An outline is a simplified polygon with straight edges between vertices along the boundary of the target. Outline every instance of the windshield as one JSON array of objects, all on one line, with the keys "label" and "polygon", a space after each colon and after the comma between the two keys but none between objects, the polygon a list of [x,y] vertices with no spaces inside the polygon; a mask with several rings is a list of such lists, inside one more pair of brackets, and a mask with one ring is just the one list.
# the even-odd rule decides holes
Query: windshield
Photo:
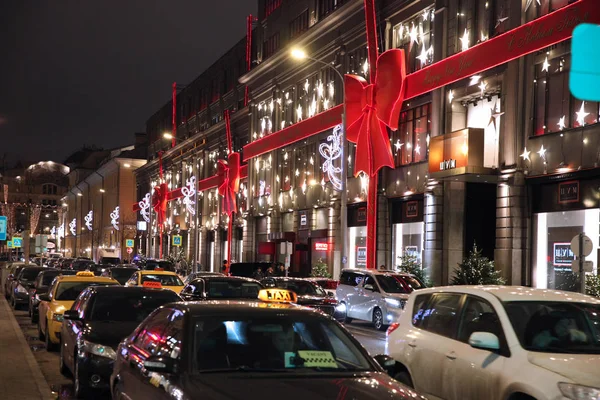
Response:
[{"label": "windshield", "polygon": [[121,283],[123,284],[138,270],[135,268],[116,268],[110,270],[110,275],[115,279]]},{"label": "windshield", "polygon": [[224,280],[212,280],[206,279],[206,290],[208,298],[215,299],[219,298],[234,299],[242,298],[247,299],[258,299],[258,292],[262,289],[261,285],[255,282],[250,282],[232,279]]},{"label": "windshield", "polygon": [[100,261],[101,264],[106,264],[117,265],[120,263],[120,259],[116,257],[102,257]]},{"label": "windshield", "polygon": [[183,283],[179,277],[174,275],[150,274],[143,274],[141,277],[141,283],[148,282],[160,282],[164,286],[183,286]]},{"label": "windshield", "polygon": [[535,302],[505,302],[504,306],[517,336],[521,344],[526,350],[539,352],[556,353],[600,354],[600,305],[596,305],[581,303],[553,302]]},{"label": "windshield", "polygon": [[388,293],[410,293],[416,289],[422,288],[423,286],[419,281],[411,277],[402,275],[377,275],[376,277],[377,281],[383,290]]},{"label": "windshield", "polygon": [[51,284],[55,277],[59,275],[60,273],[60,271],[46,271],[48,272],[44,272],[42,276],[42,286],[48,286]]},{"label": "windshield", "polygon": [[92,286],[97,286],[112,285],[115,283],[105,282],[92,282],[86,281],[84,282],[63,282],[58,285],[54,299],[58,301],[74,301],[80,293],[82,291],[86,288]]},{"label": "windshield", "polygon": [[224,372],[232,370],[302,371],[307,370],[326,373],[330,371],[370,371],[375,370],[366,357],[345,332],[334,322],[319,318],[304,318],[281,316],[276,318],[256,317],[244,317],[232,319],[209,317],[196,320],[194,324],[194,369],[198,372]]},{"label": "windshield", "polygon": [[44,268],[24,268],[21,273],[20,276],[20,280],[23,281],[34,281],[37,276]]},{"label": "windshield", "polygon": [[89,267],[94,265],[94,262],[92,261],[82,260],[84,261],[74,261],[72,264],[72,268],[73,270],[82,271],[86,270]]},{"label": "windshield", "polygon": [[275,285],[277,288],[290,290],[294,292],[299,296],[304,295],[327,296],[326,292],[319,286],[313,283],[313,282],[297,280],[275,280]]},{"label": "windshield", "polygon": [[122,291],[116,292],[110,291],[98,293],[95,297],[90,316],[90,321],[140,322],[146,318],[151,312],[162,305],[172,302],[180,301],[180,297],[170,290],[148,292],[142,293],[136,290],[134,291]]}]

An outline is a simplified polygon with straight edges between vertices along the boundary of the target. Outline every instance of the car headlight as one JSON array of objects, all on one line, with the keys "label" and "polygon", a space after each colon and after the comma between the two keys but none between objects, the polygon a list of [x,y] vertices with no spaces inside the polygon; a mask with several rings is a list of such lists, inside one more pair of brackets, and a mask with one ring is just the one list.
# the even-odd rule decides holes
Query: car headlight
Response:
[{"label": "car headlight", "polygon": [[84,349],[88,352],[95,355],[115,360],[117,356],[115,351],[111,347],[93,343],[92,342],[84,341]]},{"label": "car headlight", "polygon": [[62,322],[63,320],[63,314],[54,313],[52,317],[53,320],[58,322]]},{"label": "car headlight", "polygon": [[563,382],[559,382],[558,385],[559,389],[564,397],[574,400],[600,400],[600,388],[596,388],[592,387],[569,383]]},{"label": "car headlight", "polygon": [[23,294],[27,294],[28,292],[26,288],[19,284],[16,289],[17,289],[17,292]]},{"label": "car headlight", "polygon": [[400,308],[402,304],[400,300],[391,298],[385,298],[385,302],[390,306],[396,308]]}]

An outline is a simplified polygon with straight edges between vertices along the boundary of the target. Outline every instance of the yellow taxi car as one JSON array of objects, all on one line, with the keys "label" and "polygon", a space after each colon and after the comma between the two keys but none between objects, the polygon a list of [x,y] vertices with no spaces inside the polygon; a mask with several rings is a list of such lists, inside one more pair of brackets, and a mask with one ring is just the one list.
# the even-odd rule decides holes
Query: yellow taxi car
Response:
[{"label": "yellow taxi car", "polygon": [[75,275],[59,276],[54,280],[47,294],[43,294],[39,296],[40,303],[39,308],[38,333],[40,340],[44,340],[48,351],[56,350],[57,346],[60,342],[60,334],[64,311],[69,310],[81,292],[89,286],[108,285],[119,285],[119,282],[112,278],[95,276],[93,272],[85,271],[81,271]]},{"label": "yellow taxi car", "polygon": [[149,282],[159,282],[162,288],[169,289],[179,294],[184,287],[184,283],[181,279],[175,272],[167,271],[158,268],[153,270],[144,270],[135,272],[125,284],[125,286],[142,286]]}]

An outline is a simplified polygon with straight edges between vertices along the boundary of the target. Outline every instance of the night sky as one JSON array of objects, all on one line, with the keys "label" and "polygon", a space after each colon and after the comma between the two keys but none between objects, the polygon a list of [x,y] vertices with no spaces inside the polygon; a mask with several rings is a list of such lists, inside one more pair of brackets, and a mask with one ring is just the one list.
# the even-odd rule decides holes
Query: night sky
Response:
[{"label": "night sky", "polygon": [[145,120],[170,99],[172,81],[188,84],[236,42],[245,36],[247,14],[256,14],[257,0],[40,0],[34,1],[0,0],[0,138],[1,142],[0,157],[5,153],[11,162],[21,159],[27,162],[42,160],[62,161],[71,153],[86,144],[110,148],[133,143],[133,132],[145,131]]}]

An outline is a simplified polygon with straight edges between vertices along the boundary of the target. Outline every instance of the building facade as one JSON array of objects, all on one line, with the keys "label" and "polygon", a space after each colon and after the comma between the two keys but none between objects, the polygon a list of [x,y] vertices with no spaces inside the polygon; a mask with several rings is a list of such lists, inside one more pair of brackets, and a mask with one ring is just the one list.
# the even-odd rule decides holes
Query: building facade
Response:
[{"label": "building facade", "polygon": [[[69,188],[61,200],[63,218],[61,225],[64,232],[65,257],[87,257],[99,262],[102,257],[117,257],[127,262],[131,260],[139,246],[139,241],[136,241],[137,217],[131,206],[137,196],[134,174],[134,170],[143,166],[146,162],[146,152],[145,134],[136,135],[138,144],[112,150],[79,151],[66,162],[72,165],[69,175]],[[128,240],[132,240],[134,245],[127,246]],[[127,247],[131,248],[129,253]]]},{"label": "building facade", "polygon": [[[437,285],[449,283],[457,266],[475,245],[496,263],[508,283],[573,289],[571,238],[582,231],[593,240],[593,253],[588,257],[597,273],[600,187],[598,117],[599,103],[577,100],[569,93],[570,43],[566,37],[515,58],[510,49],[488,55],[486,42],[518,28],[533,32],[525,36],[524,44],[543,42],[545,23],[560,14],[555,31],[572,29],[576,23],[599,15],[579,12],[590,2],[561,0],[443,0],[421,1],[380,0],[376,4],[380,53],[393,47],[405,50],[408,77],[437,62],[447,66],[463,54],[479,59],[498,57],[498,62],[478,72],[404,100],[396,131],[389,132],[396,167],[380,171],[378,193],[377,265],[398,266],[406,254],[417,258]],[[203,168],[198,180],[215,176],[217,165],[209,161],[224,158],[223,127],[217,116],[226,108],[234,109],[236,149],[240,149],[248,165],[248,176],[241,189],[237,236],[240,250],[235,252],[244,261],[284,261],[278,242],[293,242],[291,272],[305,276],[319,259],[327,263],[335,277],[343,267],[365,268],[367,176],[353,176],[354,144],[346,144],[347,159],[339,160],[339,128],[322,121],[343,101],[343,84],[338,73],[369,77],[363,4],[361,0],[278,1],[260,0],[258,17],[246,42],[250,69],[237,69],[235,90],[221,90],[206,109],[186,118],[195,94],[201,106],[203,89],[192,84],[177,95],[177,136],[187,138],[163,154],[163,163],[186,154],[188,174],[180,163],[173,169],[193,177],[196,168]],[[186,245],[205,268],[214,269],[220,264],[228,244],[223,242],[225,221],[214,190],[198,194],[200,212],[196,216],[197,238]],[[348,164],[347,263],[341,263],[339,169],[341,161]],[[162,125],[153,117],[148,124],[149,133],[168,129],[170,103],[156,115],[162,115]],[[199,115],[216,116],[209,128],[189,129]],[[292,48],[302,48],[314,61],[296,61],[289,56]],[[149,183],[158,182],[158,162],[148,164],[143,176],[153,176]],[[208,82],[209,75],[229,69],[216,64],[198,79]],[[247,90],[248,103],[244,108],[230,99]],[[152,188],[140,177],[138,199]],[[171,174],[166,175],[173,187],[188,178]],[[242,55],[242,42],[228,53]],[[172,208],[184,220],[181,204]],[[207,152],[219,137],[222,144]],[[318,132],[311,124],[329,127]]]},{"label": "building facade", "polygon": [[[13,236],[28,238],[24,242],[30,255],[57,251],[60,247],[60,243],[57,239],[57,231],[61,215],[60,200],[68,188],[68,178],[69,168],[65,165],[51,161],[42,161],[25,167],[18,165],[13,168],[3,169],[1,179],[3,195],[1,200],[2,214],[7,217],[7,236],[9,241]],[[8,251],[6,242],[1,242],[2,252]],[[25,253],[27,249],[20,249]]]}]

